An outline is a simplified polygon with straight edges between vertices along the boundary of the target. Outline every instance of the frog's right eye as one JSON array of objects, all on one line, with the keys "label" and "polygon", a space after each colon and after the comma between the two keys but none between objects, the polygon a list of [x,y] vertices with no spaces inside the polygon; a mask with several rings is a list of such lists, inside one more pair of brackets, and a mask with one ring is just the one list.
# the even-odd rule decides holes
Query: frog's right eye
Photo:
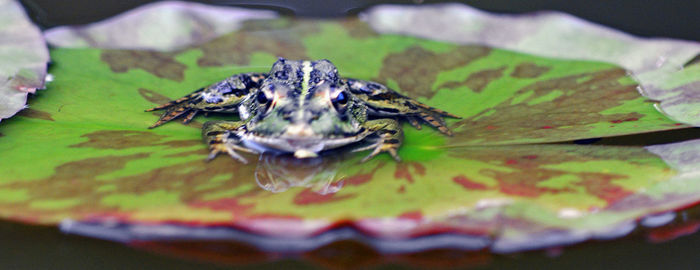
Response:
[{"label": "frog's right eye", "polygon": [[273,106],[274,103],[272,98],[269,98],[264,91],[259,91],[256,97],[256,101],[258,102],[258,110],[263,114],[265,114],[269,112]]},{"label": "frog's right eye", "polygon": [[347,92],[345,91],[340,91],[336,96],[336,97],[331,99],[332,104],[336,111],[340,113],[344,113],[347,106],[348,100],[350,98]]},{"label": "frog's right eye", "polygon": [[259,92],[256,99],[257,99],[258,103],[262,105],[263,104],[267,104],[270,100],[270,98],[269,100],[263,91]]}]

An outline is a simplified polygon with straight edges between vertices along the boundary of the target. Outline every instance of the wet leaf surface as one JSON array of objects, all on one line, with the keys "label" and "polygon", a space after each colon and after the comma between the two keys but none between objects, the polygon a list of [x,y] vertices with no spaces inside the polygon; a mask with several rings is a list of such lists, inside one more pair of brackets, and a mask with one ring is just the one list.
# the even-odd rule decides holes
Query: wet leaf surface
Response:
[{"label": "wet leaf surface", "polygon": [[584,59],[612,63],[624,68],[640,82],[642,94],[652,99],[660,101],[659,108],[673,119],[691,125],[700,126],[700,67],[697,60],[700,55],[700,44],[696,41],[688,41],[657,38],[639,38],[559,12],[549,11],[517,15],[492,14],[460,4],[441,4],[429,6],[386,5],[371,9],[365,14],[365,18],[372,28],[383,34],[400,34],[453,42],[459,44],[480,44],[548,57],[579,60]]},{"label": "wet leaf surface", "polygon": [[[552,59],[476,45],[459,45],[396,35],[376,35],[358,20],[324,21],[282,19],[245,22],[239,30],[197,46],[173,52],[85,48],[52,50],[54,83],[31,104],[33,109],[0,125],[3,176],[0,180],[0,217],[40,224],[56,224],[70,218],[68,231],[81,233],[82,224],[97,226],[116,223],[130,225],[114,233],[123,239],[145,237],[193,237],[191,229],[207,234],[207,226],[218,226],[275,238],[315,236],[332,228],[350,226],[363,233],[383,239],[402,239],[446,233],[463,236],[463,248],[485,248],[506,251],[623,235],[633,228],[636,220],[650,213],[666,212],[698,201],[699,181],[693,172],[697,170],[698,141],[649,148],[654,154],[642,147],[624,147],[536,144],[683,128],[654,109],[653,103],[638,94],[636,81],[621,67],[599,62]],[[300,160],[265,155],[246,166],[224,156],[205,163],[207,152],[200,138],[201,123],[228,116],[197,117],[189,126],[174,122],[152,130],[147,129],[158,117],[142,111],[238,72],[266,71],[277,57],[333,60],[343,76],[379,81],[425,103],[464,117],[447,123],[455,130],[455,137],[445,137],[427,128],[418,131],[405,124],[406,140],[399,152],[404,162],[398,163],[383,155],[360,165],[359,157],[339,149],[319,159]],[[155,225],[186,225],[164,236]],[[130,229],[154,228],[144,236]]]}]

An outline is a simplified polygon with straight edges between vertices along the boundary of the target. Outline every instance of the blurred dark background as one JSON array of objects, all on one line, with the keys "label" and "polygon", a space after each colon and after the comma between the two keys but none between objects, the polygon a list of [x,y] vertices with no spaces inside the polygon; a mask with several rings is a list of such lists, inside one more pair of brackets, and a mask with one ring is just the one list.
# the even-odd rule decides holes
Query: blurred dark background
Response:
[{"label": "blurred dark background", "polygon": [[[532,0],[526,1],[504,0],[473,0],[471,1],[458,1],[483,10],[501,13],[522,13],[546,10],[555,10],[569,13],[587,20],[612,27],[635,35],[651,37],[656,36],[700,41],[700,0],[583,0],[579,1],[565,0]],[[105,1],[81,0],[58,1],[54,0],[21,0],[32,18],[43,27],[71,24],[83,24],[97,21],[147,3],[156,2],[152,0],[109,0]],[[285,14],[294,14],[300,16],[323,17],[335,17],[355,14],[373,5],[380,3],[407,4],[425,4],[456,1],[396,1],[356,0],[338,1],[316,0],[268,0],[256,1],[234,0],[200,0],[192,2],[246,7],[272,9]]]}]

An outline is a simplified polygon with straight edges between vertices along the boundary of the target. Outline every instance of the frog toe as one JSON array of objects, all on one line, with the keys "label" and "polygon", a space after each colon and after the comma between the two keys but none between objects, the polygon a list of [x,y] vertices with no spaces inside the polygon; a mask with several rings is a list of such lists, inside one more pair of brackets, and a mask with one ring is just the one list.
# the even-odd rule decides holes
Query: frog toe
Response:
[{"label": "frog toe", "polygon": [[410,125],[419,130],[422,129],[422,125],[419,122],[417,118],[413,117],[406,117],[406,119]]},{"label": "frog toe", "polygon": [[419,114],[420,118],[431,126],[435,128],[440,132],[448,136],[453,136],[453,135],[452,131],[448,128],[446,123],[444,119],[438,115],[431,113],[426,113],[424,112]]},{"label": "frog toe", "polygon": [[239,161],[244,164],[248,163],[247,159],[246,159],[236,152],[235,150],[241,150],[245,152],[251,152],[250,150],[242,147],[226,145],[224,144],[220,144],[218,145],[213,145],[210,150],[210,152],[207,158],[207,162],[213,160],[218,154],[222,153],[226,153],[232,158]]},{"label": "frog toe", "polygon": [[198,111],[190,111],[188,115],[186,115],[184,119],[182,121],[183,124],[187,124],[191,122]]},{"label": "frog toe", "polygon": [[[148,128],[151,129],[160,126],[174,119],[179,117],[184,114],[188,113],[192,110],[191,109],[184,106],[178,106],[168,108],[164,114],[160,117],[158,121]],[[188,117],[184,119],[186,120],[189,118],[189,114]],[[190,115],[195,116],[190,113]]]},{"label": "frog toe", "polygon": [[397,152],[398,148],[397,144],[388,143],[384,141],[381,141],[377,143],[366,147],[358,148],[353,151],[361,151],[365,150],[374,149],[371,153],[361,160],[361,162],[365,162],[379,154],[385,152],[391,155],[395,161],[400,162],[401,160]]},{"label": "frog toe", "polygon": [[377,146],[379,143],[379,142],[368,145],[356,148],[351,150],[351,152],[359,152],[368,150],[377,148]]}]

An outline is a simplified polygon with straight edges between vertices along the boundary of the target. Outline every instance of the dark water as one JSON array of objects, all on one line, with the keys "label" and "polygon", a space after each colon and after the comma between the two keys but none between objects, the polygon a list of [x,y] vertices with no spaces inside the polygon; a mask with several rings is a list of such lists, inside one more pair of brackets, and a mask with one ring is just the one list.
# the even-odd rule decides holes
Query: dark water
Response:
[{"label": "dark water", "polygon": [[[295,14],[300,16],[333,17],[355,14],[372,5],[381,3],[404,4],[450,2],[461,2],[480,9],[501,13],[519,13],[552,10],[560,11],[636,35],[651,37],[658,36],[700,41],[700,18],[698,14],[700,7],[700,1],[692,0],[644,1],[630,0],[535,0],[523,1],[501,0],[442,1],[420,0],[386,0],[382,1],[372,0],[353,0],[339,1],[317,0],[198,0],[193,2],[272,9],[287,14]],[[146,3],[157,2],[153,0],[115,0],[103,1],[81,0],[18,0],[24,4],[35,21],[45,27],[69,24],[82,24],[97,21],[120,13]]]},{"label": "dark water", "polygon": [[[204,244],[186,243],[171,243],[166,246],[150,246],[150,251],[144,251],[117,243],[63,234],[53,227],[38,227],[0,221],[0,269],[224,269],[228,268],[245,269],[322,269],[326,268],[343,269],[397,269],[408,268],[453,269],[605,269],[697,269],[700,261],[697,250],[700,245],[700,234],[696,233],[670,241],[654,244],[649,242],[650,235],[670,235],[660,229],[639,229],[627,237],[612,241],[593,241],[566,248],[504,255],[495,255],[484,252],[479,253],[443,250],[433,251],[417,254],[382,256],[357,243],[336,243],[305,254],[267,254],[256,251],[243,244],[208,243]],[[693,221],[678,222],[670,227],[678,229],[691,224],[699,224],[700,218]],[[699,217],[700,207],[680,213]],[[186,248],[197,250],[197,252],[186,252]]]},{"label": "dark water", "polygon": [[[613,269],[697,269],[700,262],[697,249],[700,245],[700,234],[696,233],[670,240],[678,234],[691,233],[700,226],[700,206],[680,213],[675,223],[663,229],[638,229],[626,238],[610,241],[592,241],[571,247],[504,255],[494,255],[487,252],[466,252],[450,250],[429,251],[424,253],[386,256],[378,254],[361,244],[349,242],[337,243],[303,254],[273,254],[260,252],[244,244],[228,243],[195,243],[179,242],[164,244],[141,243],[134,246],[64,234],[54,227],[40,227],[0,221],[0,269],[220,269],[233,267],[243,269],[373,268],[382,269],[410,268],[535,269],[565,268],[574,269],[608,268]],[[700,1],[583,1],[553,1],[537,0],[529,1],[491,0],[487,1],[463,1],[470,5],[490,11],[517,13],[541,10],[559,10],[641,36],[662,36],[696,40],[700,39],[698,12]],[[106,18],[150,1],[138,0],[100,1],[77,0],[71,1],[39,0],[22,0],[33,19],[43,27],[70,24],[83,24]],[[273,8],[283,13],[307,16],[330,17],[356,13],[377,1],[365,0],[343,1],[254,1],[213,0],[198,2]],[[605,139],[595,144],[642,145],[680,141],[700,137],[700,129],[686,130]],[[382,1],[388,3],[415,3],[412,1]],[[660,243],[653,243],[649,239],[666,240]]]}]

